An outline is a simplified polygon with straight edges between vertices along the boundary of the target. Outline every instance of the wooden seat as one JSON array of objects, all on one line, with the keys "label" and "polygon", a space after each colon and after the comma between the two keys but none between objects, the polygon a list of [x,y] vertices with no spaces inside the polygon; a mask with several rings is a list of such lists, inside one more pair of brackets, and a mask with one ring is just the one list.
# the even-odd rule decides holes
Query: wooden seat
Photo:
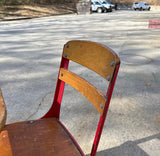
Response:
[{"label": "wooden seat", "polygon": [[67,156],[77,156],[82,155],[81,153],[75,145],[74,141],[71,138],[68,133],[63,127],[59,121],[55,118],[46,118],[44,119],[20,122],[8,124],[3,130],[1,133],[0,138],[0,155],[3,156],[54,156],[52,155],[59,156],[64,156],[64,152]]},{"label": "wooden seat", "polygon": [[[53,102],[49,111],[43,116],[38,120],[18,122],[7,124],[5,126],[6,118],[6,108],[1,92],[0,95],[0,156],[72,156],[85,155],[81,149],[78,144],[70,133],[60,121],[59,117],[60,115],[61,102],[62,100],[65,83],[66,83],[74,88],[84,95],[93,105],[97,110],[100,116],[90,155],[95,156],[101,135],[103,127],[109,106],[110,101],[115,83],[119,68],[120,64],[120,60],[118,56],[112,50],[105,46],[100,44],[88,41],[76,41],[68,41],[64,46],[61,61]],[[104,94],[91,83],[72,72],[68,70],[69,65],[69,61],[73,61],[93,71],[101,76],[108,81],[107,90],[106,94]]]}]

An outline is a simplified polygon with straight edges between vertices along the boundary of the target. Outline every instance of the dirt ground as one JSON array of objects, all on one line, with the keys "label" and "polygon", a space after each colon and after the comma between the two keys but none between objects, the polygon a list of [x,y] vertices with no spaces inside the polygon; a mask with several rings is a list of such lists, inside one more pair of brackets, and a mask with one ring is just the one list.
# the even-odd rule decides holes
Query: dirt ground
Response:
[{"label": "dirt ground", "polygon": [[14,18],[15,16],[22,17],[36,17],[43,16],[54,15],[63,14],[72,13],[76,13],[75,4],[69,5],[56,4],[54,5],[47,5],[31,6],[26,5],[14,6],[8,6],[0,7],[0,19],[1,19],[13,16]]}]

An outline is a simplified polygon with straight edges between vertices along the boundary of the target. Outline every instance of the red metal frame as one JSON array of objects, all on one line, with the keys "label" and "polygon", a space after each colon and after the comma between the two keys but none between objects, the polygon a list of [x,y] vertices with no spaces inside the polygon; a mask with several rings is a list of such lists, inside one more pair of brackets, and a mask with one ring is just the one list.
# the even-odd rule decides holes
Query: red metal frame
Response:
[{"label": "red metal frame", "polygon": [[[91,154],[91,156],[95,156],[96,154],[97,149],[101,135],[105,120],[108,110],[112,94],[114,87],[118,72],[120,65],[120,64],[116,66],[113,76],[112,80],[109,84],[108,89],[106,94],[107,98],[107,99],[104,110],[102,117],[101,115],[100,117],[96,132],[94,140],[92,147]],[[50,109],[42,118],[55,117],[59,120],[60,112],[61,103],[64,89],[65,83],[59,79],[59,75],[58,73],[57,83],[54,98],[53,103]],[[61,65],[60,63],[60,68],[63,68],[68,69],[69,64],[69,60],[65,58],[64,59],[62,55]],[[61,122],[60,123],[68,133],[71,137],[74,142],[77,146],[82,154],[83,155],[85,155],[74,138]]]},{"label": "red metal frame", "polygon": [[108,110],[112,94],[116,80],[118,72],[120,65],[121,64],[117,65],[117,66],[114,72],[113,78],[109,85],[106,95],[107,97],[107,99],[104,110],[102,117],[101,115],[99,121],[97,128],[96,133],[92,147],[91,154],[91,156],[95,156],[96,154],[97,149],[101,135],[105,120]]},{"label": "red metal frame", "polygon": [[[59,72],[58,74],[57,83],[55,91],[54,99],[52,105],[50,109],[42,118],[44,118],[55,117],[59,119],[60,113],[61,102],[62,100],[63,94],[65,83],[66,82],[61,81],[59,78]],[[69,64],[69,60],[65,58],[64,59],[62,55],[62,59],[61,61],[60,68],[58,69],[63,68],[68,69]]]}]

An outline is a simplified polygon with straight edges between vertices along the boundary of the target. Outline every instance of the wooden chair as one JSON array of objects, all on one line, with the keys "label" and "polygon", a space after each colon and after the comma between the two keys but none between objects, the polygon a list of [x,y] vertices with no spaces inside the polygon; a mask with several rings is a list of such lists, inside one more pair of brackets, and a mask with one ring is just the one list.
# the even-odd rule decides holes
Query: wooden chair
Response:
[{"label": "wooden chair", "polygon": [[[101,134],[105,120],[113,90],[117,75],[120,64],[120,60],[118,56],[110,49],[105,46],[93,42],[87,41],[68,41],[64,46],[58,77],[57,82],[53,103],[50,109],[41,119],[11,123],[5,125],[6,117],[6,110],[2,95],[1,94],[0,101],[0,130],[2,130],[0,134],[0,156],[66,156],[72,156],[85,155],[75,140],[70,133],[61,122],[59,118],[60,114],[60,110],[64,87],[66,83],[73,87],[84,95],[94,106],[97,110],[100,115],[100,117],[95,136],[91,152],[91,156],[97,155],[96,153]],[[109,83],[106,95],[105,95],[90,83],[84,79],[68,70],[69,62],[70,60],[82,65],[92,70],[100,75],[108,81]]]}]

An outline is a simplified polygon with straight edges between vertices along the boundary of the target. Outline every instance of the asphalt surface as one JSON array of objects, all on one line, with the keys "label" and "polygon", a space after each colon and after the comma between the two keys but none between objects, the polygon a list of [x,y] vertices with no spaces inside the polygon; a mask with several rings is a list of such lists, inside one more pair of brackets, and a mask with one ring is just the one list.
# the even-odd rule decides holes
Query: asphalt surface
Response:
[{"label": "asphalt surface", "polygon": [[[8,112],[7,123],[17,121],[40,118],[48,110],[52,102],[62,52],[63,44],[70,40],[88,40],[102,43],[113,49],[120,57],[121,61],[121,65],[110,106],[110,107],[99,146],[97,156],[160,156],[160,98],[159,94],[160,84],[160,29],[148,28],[149,19],[160,20],[160,11],[115,11],[111,13],[84,15],[66,15],[49,17],[27,20],[4,22],[0,22],[0,83]],[[97,115],[95,110],[85,98],[70,87],[67,86],[65,90],[66,94],[63,99],[61,118],[64,123],[71,131],[73,135],[79,142],[82,148],[88,156],[95,132]],[[72,70],[91,80],[96,86],[104,91],[106,89],[101,80],[97,81],[97,77],[89,76],[89,71],[84,71],[82,67],[72,64]],[[74,97],[78,94],[78,98]]]}]

